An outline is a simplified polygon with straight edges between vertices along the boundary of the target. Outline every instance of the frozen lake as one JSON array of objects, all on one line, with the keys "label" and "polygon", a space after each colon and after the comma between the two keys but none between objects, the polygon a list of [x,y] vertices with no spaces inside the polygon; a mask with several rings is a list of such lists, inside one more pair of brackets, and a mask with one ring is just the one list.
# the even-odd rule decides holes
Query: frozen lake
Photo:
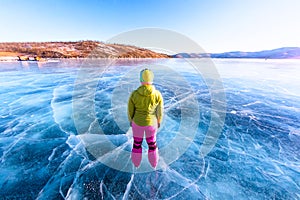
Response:
[{"label": "frozen lake", "polygon": [[[127,60],[68,60],[57,62],[0,62],[0,197],[6,199],[285,199],[300,199],[300,60],[261,60],[217,59],[208,63],[202,60],[189,62],[181,59]],[[139,71],[146,67],[152,69],[155,75],[154,86],[160,90],[165,101],[165,117],[157,136],[160,158],[157,169],[153,170],[147,162],[146,153],[147,145],[143,142],[144,150],[142,165],[139,169],[134,169],[129,158],[132,142],[131,133],[126,114],[127,100],[132,90],[138,86]]]}]

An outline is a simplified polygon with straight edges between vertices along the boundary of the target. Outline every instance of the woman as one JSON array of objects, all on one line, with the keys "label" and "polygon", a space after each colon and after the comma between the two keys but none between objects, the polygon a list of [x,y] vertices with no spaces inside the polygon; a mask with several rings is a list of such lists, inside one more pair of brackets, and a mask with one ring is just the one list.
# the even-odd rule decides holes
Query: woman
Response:
[{"label": "woman", "polygon": [[133,91],[129,99],[128,104],[128,116],[133,133],[133,138],[134,140],[131,157],[132,161],[136,167],[139,167],[142,157],[142,145],[144,134],[146,134],[146,140],[149,148],[148,151],[148,159],[152,167],[155,168],[157,164],[158,160],[158,155],[156,141],[156,134],[157,130],[160,126],[162,120],[163,114],[163,99],[161,93],[152,85],[153,83],[154,75],[152,71],[148,69],[145,69],[140,72],[140,79],[141,85],[137,89]]}]

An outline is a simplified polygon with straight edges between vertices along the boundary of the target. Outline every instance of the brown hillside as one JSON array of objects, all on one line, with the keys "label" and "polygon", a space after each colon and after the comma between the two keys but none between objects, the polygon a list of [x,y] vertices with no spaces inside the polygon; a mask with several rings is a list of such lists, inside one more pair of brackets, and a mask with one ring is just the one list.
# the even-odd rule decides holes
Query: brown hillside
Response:
[{"label": "brown hillside", "polygon": [[106,58],[166,58],[171,57],[165,54],[158,53],[145,49],[132,46],[116,44],[106,44],[101,42],[95,41],[79,41],[77,42],[10,42],[0,43],[0,56],[20,56],[25,55],[32,56],[36,56],[44,58],[85,58],[89,57]]}]

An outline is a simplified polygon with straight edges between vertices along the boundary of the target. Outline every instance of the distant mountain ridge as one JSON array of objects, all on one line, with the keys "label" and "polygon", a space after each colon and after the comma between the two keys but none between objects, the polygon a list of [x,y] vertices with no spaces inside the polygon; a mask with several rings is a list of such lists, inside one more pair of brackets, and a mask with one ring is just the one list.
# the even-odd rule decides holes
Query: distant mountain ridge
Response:
[{"label": "distant mountain ridge", "polygon": [[169,58],[170,56],[161,53],[157,53],[150,50],[133,46],[128,45],[114,44],[108,44],[101,42],[97,41],[93,41],[87,40],[88,41],[66,42],[4,42],[0,43],[0,56],[5,57],[13,57],[25,55],[30,56],[34,56],[44,58],[85,58],[89,57],[106,58]]},{"label": "distant mountain ridge", "polygon": [[250,52],[236,51],[220,53],[182,53],[176,54],[171,57],[176,58],[249,58],[270,59],[299,59],[300,57],[300,47],[284,47],[280,48],[271,50],[266,50],[254,52]]},{"label": "distant mountain ridge", "polygon": [[271,59],[300,59],[300,47],[284,47],[271,50],[266,50],[254,52],[250,52],[236,51],[220,53],[186,53],[184,52],[173,55],[169,55],[155,52],[147,49],[134,46],[118,44],[108,44],[97,41],[85,40],[87,41],[65,42],[0,42],[0,60],[14,60],[23,56],[27,57],[54,58],[85,58],[89,57],[106,58],[248,58]]}]

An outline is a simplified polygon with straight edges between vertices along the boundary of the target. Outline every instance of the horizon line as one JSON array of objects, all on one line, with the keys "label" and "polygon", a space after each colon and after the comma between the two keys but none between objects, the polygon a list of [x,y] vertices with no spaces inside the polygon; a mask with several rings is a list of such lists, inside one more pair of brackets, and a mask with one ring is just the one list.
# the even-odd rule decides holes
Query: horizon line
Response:
[{"label": "horizon line", "polygon": [[[87,39],[83,39],[79,40],[60,40],[52,41],[48,40],[42,41],[5,41],[0,41],[0,45],[2,43],[61,43],[66,43],[83,42],[98,42],[106,44],[115,44],[129,46],[133,46],[135,45],[127,44],[111,43],[99,40]],[[256,50],[257,51],[249,50],[251,51],[237,50],[231,50],[219,52],[204,52],[210,54],[231,53],[236,52],[250,53],[255,52],[270,51],[285,48],[300,48],[299,46],[285,46],[281,47],[275,48]],[[140,48],[145,48],[143,47],[137,47]],[[180,52],[182,53],[186,53],[187,52]],[[198,52],[194,52],[192,53],[197,53]],[[191,53],[187,53],[189,54],[191,54]]]}]

